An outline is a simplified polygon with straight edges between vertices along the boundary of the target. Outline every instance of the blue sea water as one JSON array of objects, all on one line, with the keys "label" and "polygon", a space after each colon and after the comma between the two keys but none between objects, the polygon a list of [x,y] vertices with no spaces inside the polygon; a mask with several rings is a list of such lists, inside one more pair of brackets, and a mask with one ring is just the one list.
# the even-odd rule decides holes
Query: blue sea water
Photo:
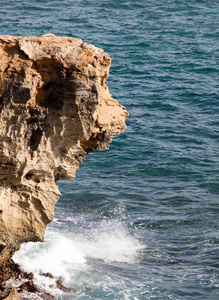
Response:
[{"label": "blue sea water", "polygon": [[[56,207],[55,218],[46,231],[45,243],[30,243],[23,246],[14,258],[24,270],[34,271],[36,283],[61,299],[113,299],[136,300],[150,299],[157,300],[219,300],[219,66],[219,0],[149,0],[145,1],[135,0],[18,0],[4,1],[0,0],[0,26],[2,35],[41,35],[49,32],[62,36],[80,37],[84,41],[104,49],[113,58],[108,83],[112,96],[125,106],[130,115],[127,121],[127,131],[114,138],[109,151],[90,153],[77,171],[77,177],[71,181],[61,181],[59,185],[62,195]],[[74,290],[70,293],[62,293],[55,288],[51,279],[41,277],[41,272],[50,272],[55,276],[61,276],[65,284]]]}]

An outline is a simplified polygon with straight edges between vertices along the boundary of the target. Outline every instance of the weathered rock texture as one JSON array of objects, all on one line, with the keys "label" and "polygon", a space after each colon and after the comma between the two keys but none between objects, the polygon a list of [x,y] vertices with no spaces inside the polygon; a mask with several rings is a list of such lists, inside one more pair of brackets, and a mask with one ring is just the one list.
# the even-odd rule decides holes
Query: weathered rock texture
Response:
[{"label": "weathered rock texture", "polygon": [[42,241],[46,225],[53,220],[54,207],[60,195],[57,185],[59,179],[72,179],[75,175],[77,169],[87,153],[96,150],[102,150],[107,149],[113,135],[121,133],[125,128],[125,121],[127,114],[125,108],[112,98],[106,85],[110,63],[110,56],[103,51],[78,39],[47,34],[39,37],[22,37],[0,36],[0,267],[16,251],[21,243],[29,241]]}]

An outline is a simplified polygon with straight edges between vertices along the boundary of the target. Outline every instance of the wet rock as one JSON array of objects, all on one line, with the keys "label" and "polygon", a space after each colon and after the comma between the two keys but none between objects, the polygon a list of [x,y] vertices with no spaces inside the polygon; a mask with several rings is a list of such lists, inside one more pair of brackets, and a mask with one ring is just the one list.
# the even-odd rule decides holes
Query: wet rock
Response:
[{"label": "wet rock", "polygon": [[39,291],[39,290],[35,284],[31,281],[27,281],[21,285],[18,290],[19,292],[23,292],[26,291],[31,293],[35,293],[35,292]]}]

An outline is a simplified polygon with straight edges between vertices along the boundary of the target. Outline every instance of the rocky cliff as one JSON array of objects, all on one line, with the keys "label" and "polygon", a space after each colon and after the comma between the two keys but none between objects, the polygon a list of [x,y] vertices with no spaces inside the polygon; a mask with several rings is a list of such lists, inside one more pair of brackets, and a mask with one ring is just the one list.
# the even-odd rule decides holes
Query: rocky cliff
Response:
[{"label": "rocky cliff", "polygon": [[24,37],[0,36],[0,267],[4,264],[19,247],[21,243],[29,241],[43,241],[44,232],[47,224],[53,220],[54,207],[60,196],[57,184],[58,179],[72,179],[75,175],[77,169],[87,153],[96,150],[106,150],[113,136],[122,132],[125,128],[125,121],[127,114],[125,108],[112,98],[106,85],[110,64],[110,57],[102,50],[75,38],[63,37],[48,34],[38,37]]}]

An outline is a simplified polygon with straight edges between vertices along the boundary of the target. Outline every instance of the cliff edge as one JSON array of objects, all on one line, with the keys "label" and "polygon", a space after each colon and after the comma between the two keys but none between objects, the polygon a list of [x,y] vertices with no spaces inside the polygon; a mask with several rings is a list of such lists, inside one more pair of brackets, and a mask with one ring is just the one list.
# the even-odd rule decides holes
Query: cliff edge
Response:
[{"label": "cliff edge", "polygon": [[103,50],[81,41],[83,40],[67,37],[59,37],[52,34],[48,34],[38,37],[24,36],[26,37],[0,36],[0,267],[10,259],[21,243],[31,241],[43,241],[45,228],[53,219],[54,207],[60,196],[57,184],[58,179],[73,179],[77,169],[87,153],[96,150],[107,150],[113,136],[124,131],[125,127],[125,120],[128,115],[124,107],[111,97],[106,82],[111,61],[109,56]]}]

